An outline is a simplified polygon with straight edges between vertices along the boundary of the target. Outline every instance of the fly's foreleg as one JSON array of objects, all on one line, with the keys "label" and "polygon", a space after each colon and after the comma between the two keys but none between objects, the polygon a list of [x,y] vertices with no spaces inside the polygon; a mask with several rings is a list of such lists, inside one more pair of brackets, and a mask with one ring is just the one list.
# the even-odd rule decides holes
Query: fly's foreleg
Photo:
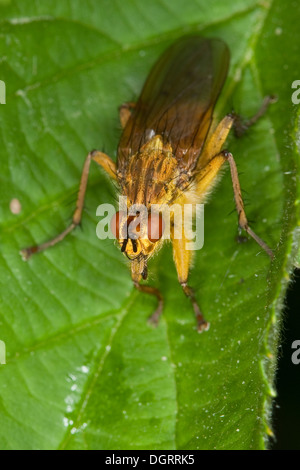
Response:
[{"label": "fly's foreleg", "polygon": [[106,172],[114,179],[116,179],[116,170],[115,163],[105,154],[99,151],[95,150],[88,154],[85,161],[82,172],[80,184],[75,211],[74,211],[71,224],[63,231],[55,237],[42,244],[26,248],[20,252],[24,260],[28,260],[33,254],[38,253],[46,249],[55,245],[66,237],[74,228],[80,224],[84,205],[84,201],[88,179],[91,160],[93,160],[103,167]]},{"label": "fly's foreleg", "polygon": [[201,311],[192,288],[188,284],[188,278],[192,257],[192,251],[186,249],[186,243],[187,241],[184,235],[184,230],[181,239],[176,239],[172,237],[173,251],[173,257],[177,272],[178,276],[178,280],[182,287],[184,293],[191,301],[194,311],[197,323],[198,332],[207,331],[209,328],[209,323],[205,319]]},{"label": "fly's foreleg", "polygon": [[163,297],[160,291],[156,288],[151,286],[145,285],[135,281],[134,284],[135,288],[140,291],[144,293],[152,295],[156,297],[158,302],[158,305],[156,309],[153,313],[149,318],[149,323],[155,326],[157,326],[160,318],[163,311]]},{"label": "fly's foreleg", "polygon": [[141,279],[146,280],[148,275],[147,263],[147,259],[145,257],[141,257],[131,261],[131,277],[135,288],[141,292],[154,296],[155,296],[158,302],[157,308],[149,319],[149,323],[157,327],[158,322],[163,310],[163,297],[160,291],[156,288],[148,285],[140,284]]}]

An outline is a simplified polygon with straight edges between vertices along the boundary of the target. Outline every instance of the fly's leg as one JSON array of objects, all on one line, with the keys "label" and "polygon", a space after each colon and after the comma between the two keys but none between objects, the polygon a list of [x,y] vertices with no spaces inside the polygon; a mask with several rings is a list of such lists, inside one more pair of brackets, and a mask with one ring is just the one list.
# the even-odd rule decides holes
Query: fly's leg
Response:
[{"label": "fly's leg", "polygon": [[[198,164],[198,171],[196,176],[197,192],[203,196],[212,188],[215,183],[218,172],[226,161],[229,163],[236,207],[238,215],[239,226],[247,232],[266,252],[272,259],[274,255],[272,251],[264,241],[259,237],[253,231],[249,226],[244,207],[237,169],[234,158],[230,152],[221,149],[226,140],[231,127],[235,125],[236,115],[226,115],[215,130],[210,136],[203,150],[203,156],[199,160],[200,168]],[[269,96],[265,98],[261,107],[257,113],[248,122],[248,127],[256,122],[263,114],[266,110],[269,104],[274,101],[274,97]],[[214,155],[213,159],[210,155]]]},{"label": "fly's leg", "polygon": [[119,117],[122,129],[124,129],[126,125],[128,120],[130,117],[132,113],[132,110],[136,107],[136,103],[134,102],[126,102],[119,107]]},{"label": "fly's leg", "polygon": [[208,162],[212,161],[213,157],[214,157],[221,153],[222,148],[225,143],[229,133],[232,127],[237,136],[242,136],[248,128],[255,124],[259,118],[263,116],[270,104],[276,101],[275,96],[266,96],[263,101],[262,105],[254,116],[248,120],[243,121],[240,115],[233,113],[226,115],[218,125],[216,128],[210,131],[203,150],[199,159],[197,169],[199,171],[206,166]]},{"label": "fly's leg", "polygon": [[158,304],[157,308],[149,319],[149,323],[157,327],[158,322],[163,310],[163,297],[160,291],[156,288],[148,285],[140,284],[141,279],[146,280],[148,276],[147,262],[147,258],[143,257],[139,257],[131,261],[131,277],[135,288],[141,292],[151,295],[155,296],[157,298]]},{"label": "fly's leg", "polygon": [[[213,161],[216,156],[220,153],[222,148],[235,121],[235,117],[230,114],[224,117],[214,130],[210,133],[206,142],[204,148],[198,161],[197,169],[196,182],[199,182],[204,176],[202,172],[204,171],[205,174],[210,174],[212,178],[205,179],[205,185],[209,185],[212,184],[220,168],[218,160]],[[205,188],[201,187],[198,192],[200,194],[205,194]],[[211,168],[212,171],[207,171]],[[204,190],[204,193],[199,192]],[[221,165],[224,161],[222,159]]]},{"label": "fly's leg", "polygon": [[228,161],[230,168],[232,182],[237,213],[238,213],[238,218],[239,226],[247,232],[266,252],[272,259],[274,256],[273,252],[263,240],[257,235],[253,231],[249,226],[244,207],[238,175],[238,173],[235,161],[231,153],[226,151],[223,151],[224,158]]},{"label": "fly's leg", "polygon": [[178,280],[182,287],[184,293],[191,301],[194,311],[197,323],[197,328],[198,332],[207,331],[209,328],[209,323],[205,319],[201,311],[192,288],[188,284],[188,277],[192,259],[192,251],[186,249],[186,244],[187,240],[184,234],[184,227],[182,230],[182,239],[176,239],[172,235],[173,257],[177,272],[178,276]]},{"label": "fly's leg", "polygon": [[238,218],[239,226],[249,234],[266,252],[273,259],[273,252],[268,246],[249,226],[244,207],[237,169],[234,158],[230,152],[224,150],[214,157],[211,160],[205,167],[201,169],[197,175],[197,190],[200,194],[204,194],[210,190],[221,167],[226,161],[229,163],[233,188],[235,202]]},{"label": "fly's leg", "polygon": [[159,320],[163,311],[163,297],[161,293],[157,288],[150,286],[141,284],[138,282],[134,282],[134,285],[136,289],[144,293],[152,295],[156,297],[158,302],[158,305],[156,309],[153,314],[149,317],[149,323],[155,326],[157,326],[159,322]]},{"label": "fly's leg", "polygon": [[38,253],[46,249],[55,245],[64,239],[74,228],[80,224],[81,220],[87,183],[91,160],[93,160],[103,167],[106,172],[108,173],[111,178],[116,179],[116,167],[114,162],[110,158],[110,157],[99,151],[95,150],[90,152],[86,158],[83,168],[77,200],[76,207],[73,215],[71,224],[63,231],[55,237],[42,244],[26,248],[19,252],[24,260],[28,260],[33,254]]},{"label": "fly's leg", "polygon": [[272,95],[270,95],[265,97],[260,108],[258,110],[256,114],[249,119],[247,120],[243,120],[241,116],[235,113],[230,114],[234,120],[234,132],[237,137],[241,137],[247,130],[247,129],[253,125],[264,115],[268,108],[270,104],[275,102],[276,101],[276,97]]},{"label": "fly's leg", "polygon": [[209,322],[206,321],[200,309],[194,294],[193,289],[189,286],[188,286],[186,282],[181,282],[181,285],[186,296],[191,300],[195,315],[197,323],[197,329],[199,333],[203,331],[208,331],[208,330],[210,326]]}]

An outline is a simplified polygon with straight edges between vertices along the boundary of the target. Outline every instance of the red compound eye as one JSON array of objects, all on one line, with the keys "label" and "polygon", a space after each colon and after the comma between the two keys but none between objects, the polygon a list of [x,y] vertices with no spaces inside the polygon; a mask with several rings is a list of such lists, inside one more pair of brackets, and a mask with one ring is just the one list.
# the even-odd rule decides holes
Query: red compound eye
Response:
[{"label": "red compound eye", "polygon": [[118,211],[113,216],[110,223],[110,226],[112,233],[116,239],[125,238],[126,238],[126,233],[123,237],[122,235],[124,235],[122,232],[120,236],[120,229],[124,223],[126,219],[127,215],[126,212]]},{"label": "red compound eye", "polygon": [[148,239],[153,243],[157,242],[162,236],[164,231],[164,223],[163,218],[161,214],[152,213],[148,215]]}]

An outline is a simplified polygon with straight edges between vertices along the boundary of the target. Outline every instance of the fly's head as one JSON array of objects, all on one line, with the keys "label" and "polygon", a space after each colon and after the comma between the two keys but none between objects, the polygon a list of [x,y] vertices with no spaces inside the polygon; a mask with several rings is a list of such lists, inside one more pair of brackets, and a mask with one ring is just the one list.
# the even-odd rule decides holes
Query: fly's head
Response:
[{"label": "fly's head", "polygon": [[147,279],[147,261],[149,257],[153,255],[160,245],[164,230],[164,221],[161,213],[149,212],[144,208],[140,211],[136,211],[136,215],[130,215],[125,211],[118,211],[113,217],[111,221],[111,229],[121,248],[121,250],[131,262],[131,271],[133,281],[139,282],[140,278]]}]

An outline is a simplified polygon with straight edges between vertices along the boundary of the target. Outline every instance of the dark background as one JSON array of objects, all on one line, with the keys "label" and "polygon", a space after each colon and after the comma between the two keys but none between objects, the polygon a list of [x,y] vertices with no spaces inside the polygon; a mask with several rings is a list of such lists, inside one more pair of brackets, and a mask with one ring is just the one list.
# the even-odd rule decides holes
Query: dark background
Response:
[{"label": "dark background", "polygon": [[274,401],[273,418],[273,429],[275,433],[275,440],[271,441],[270,448],[276,450],[300,450],[300,364],[294,365],[291,359],[292,354],[295,350],[291,347],[294,340],[300,340],[300,268],[294,271],[294,279],[288,288],[285,305],[283,334],[280,342],[279,353],[279,359],[277,375],[277,397]]}]

